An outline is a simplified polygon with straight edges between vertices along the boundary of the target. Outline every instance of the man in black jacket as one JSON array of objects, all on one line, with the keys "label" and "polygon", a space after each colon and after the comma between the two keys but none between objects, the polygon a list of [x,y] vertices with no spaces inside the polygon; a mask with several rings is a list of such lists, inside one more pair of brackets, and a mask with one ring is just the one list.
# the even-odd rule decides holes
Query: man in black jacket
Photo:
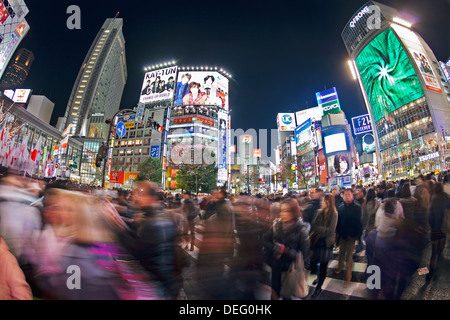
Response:
[{"label": "man in black jacket", "polygon": [[175,250],[177,231],[176,224],[165,210],[163,204],[163,193],[159,191],[154,183],[146,181],[139,183],[133,193],[133,197],[136,205],[143,213],[143,218],[139,223],[137,229],[137,233],[139,240],[139,256],[141,263],[145,269],[155,276],[162,283],[165,298],[169,299],[176,299],[182,284],[176,274],[174,265],[175,257]]},{"label": "man in black jacket", "polygon": [[316,189],[312,195],[313,200],[311,200],[310,204],[307,208],[303,213],[303,221],[309,223],[310,225],[315,214],[321,207],[321,203],[323,196],[323,190],[319,188],[317,189]]},{"label": "man in black jacket", "polygon": [[340,241],[339,264],[335,274],[340,273],[344,267],[344,262],[347,261],[347,272],[345,285],[348,285],[352,277],[353,253],[355,246],[355,241],[360,238],[362,231],[361,217],[362,213],[361,206],[354,201],[353,191],[347,188],[344,192],[344,204],[338,208],[338,220],[336,232],[339,236]]}]

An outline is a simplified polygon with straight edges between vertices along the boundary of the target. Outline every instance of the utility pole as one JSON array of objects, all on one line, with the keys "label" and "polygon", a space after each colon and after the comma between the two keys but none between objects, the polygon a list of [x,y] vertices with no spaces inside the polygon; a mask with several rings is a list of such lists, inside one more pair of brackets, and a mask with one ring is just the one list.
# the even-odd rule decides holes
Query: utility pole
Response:
[{"label": "utility pole", "polygon": [[110,142],[113,130],[114,126],[115,128],[114,121],[115,119],[118,114],[124,112],[136,112],[132,109],[123,109],[118,111],[117,111],[112,118],[113,119],[107,119],[106,118],[105,123],[109,124],[109,129],[106,146],[107,148],[107,155],[105,159],[103,159],[104,164],[103,162],[102,182],[102,188],[106,187],[105,186],[105,178],[107,165],[106,158],[107,160],[109,154]]}]

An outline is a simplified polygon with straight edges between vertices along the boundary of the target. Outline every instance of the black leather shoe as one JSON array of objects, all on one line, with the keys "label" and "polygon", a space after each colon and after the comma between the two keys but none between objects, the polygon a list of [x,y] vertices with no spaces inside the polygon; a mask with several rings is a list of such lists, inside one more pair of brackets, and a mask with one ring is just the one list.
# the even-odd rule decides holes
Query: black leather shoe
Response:
[{"label": "black leather shoe", "polygon": [[311,297],[314,298],[316,298],[322,291],[322,289],[320,288],[316,288],[314,292]]}]

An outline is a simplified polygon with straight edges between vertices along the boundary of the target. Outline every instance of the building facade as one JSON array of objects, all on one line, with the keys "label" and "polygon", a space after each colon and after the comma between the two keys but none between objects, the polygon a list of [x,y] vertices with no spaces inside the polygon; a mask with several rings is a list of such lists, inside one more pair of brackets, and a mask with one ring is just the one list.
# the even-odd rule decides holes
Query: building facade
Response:
[{"label": "building facade", "polygon": [[127,79],[127,68],[125,54],[125,41],[122,30],[124,20],[117,18],[107,18],[95,38],[82,64],[70,96],[64,117],[64,130],[68,130],[69,135],[80,137],[85,145],[81,165],[81,177],[83,183],[91,183],[95,180],[98,182],[102,169],[95,166],[95,158],[99,148],[108,139],[109,125],[105,123],[105,119],[111,119],[119,109],[124,87]]},{"label": "building facade", "polygon": [[433,52],[419,34],[412,29],[412,24],[400,16],[399,11],[376,2],[370,1],[356,12],[346,25],[341,35],[351,60],[351,64],[356,71],[357,77],[373,127],[377,150],[377,163],[384,179],[396,179],[413,176],[420,173],[444,171],[448,167],[449,150],[446,145],[450,131],[450,108],[448,96],[439,78],[440,65]]},{"label": "building facade", "polygon": [[0,86],[0,90],[9,89],[17,89],[22,87],[29,72],[32,64],[34,60],[34,54],[30,51],[24,48],[20,48],[10,62],[3,76]]},{"label": "building facade", "polygon": [[0,3],[0,9],[3,13],[0,19],[0,78],[1,80],[11,59],[23,38],[24,38],[30,29],[30,27],[25,18],[29,11],[24,1],[25,0],[2,0]]}]

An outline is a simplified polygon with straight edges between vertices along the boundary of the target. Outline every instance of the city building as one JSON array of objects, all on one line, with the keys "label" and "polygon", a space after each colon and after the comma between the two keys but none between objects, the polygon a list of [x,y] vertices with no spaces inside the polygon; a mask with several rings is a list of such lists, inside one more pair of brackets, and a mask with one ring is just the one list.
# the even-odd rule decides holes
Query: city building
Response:
[{"label": "city building", "polygon": [[32,64],[34,60],[34,54],[30,51],[24,48],[20,48],[10,62],[4,74],[0,83],[0,90],[11,89],[17,89],[22,87],[29,72]]},{"label": "city building", "polygon": [[[61,132],[26,109],[16,104],[3,94],[0,98],[1,111],[2,115],[0,118],[0,132],[7,129],[9,133],[8,142],[11,146],[19,147],[25,141],[27,141],[27,148],[30,154],[40,140],[42,153],[41,157],[35,159],[35,164],[31,169],[21,165],[16,162],[4,164],[5,167],[12,167],[21,171],[27,171],[27,173],[36,177],[45,178],[52,178],[56,177],[70,179],[73,181],[80,182],[79,172],[80,168],[79,164],[83,147],[82,143],[72,137],[62,135]],[[47,161],[50,157],[51,161]]]},{"label": "city building", "polygon": [[25,18],[29,11],[24,1],[25,0],[2,0],[0,3],[0,12],[3,13],[0,19],[0,79],[3,80],[3,76],[11,59],[19,45],[30,29],[30,27]]},{"label": "city building", "polygon": [[378,168],[383,179],[394,179],[407,178],[421,173],[447,170],[450,151],[447,146],[450,133],[450,109],[448,93],[440,80],[440,65],[433,52],[419,34],[415,32],[411,23],[395,9],[370,0],[350,18],[341,35],[350,58],[349,65],[360,86],[372,124],[375,141]]},{"label": "city building", "polygon": [[41,95],[31,95],[31,96],[27,105],[26,109],[31,113],[43,121],[47,123],[50,123],[51,118],[55,104],[46,97]]},{"label": "city building", "polygon": [[[173,98],[173,105],[167,109],[167,152],[163,149],[163,156],[167,158],[168,174],[181,166],[190,165],[207,165],[214,164],[218,169],[217,185],[230,187],[230,172],[231,168],[230,141],[231,116],[229,110],[229,79],[230,75],[221,69],[206,67],[179,67]],[[171,189],[176,188],[173,178],[171,184]]]},{"label": "city building", "polygon": [[118,18],[107,18],[97,34],[83,62],[72,90],[66,109],[64,117],[65,123],[63,127],[69,135],[78,137],[84,144],[83,155],[81,163],[81,177],[82,183],[99,183],[102,174],[101,169],[95,166],[95,158],[100,146],[108,139],[109,125],[104,121],[112,118],[119,109],[125,84],[127,79],[127,68],[125,54],[125,40],[122,32],[123,20]]}]

